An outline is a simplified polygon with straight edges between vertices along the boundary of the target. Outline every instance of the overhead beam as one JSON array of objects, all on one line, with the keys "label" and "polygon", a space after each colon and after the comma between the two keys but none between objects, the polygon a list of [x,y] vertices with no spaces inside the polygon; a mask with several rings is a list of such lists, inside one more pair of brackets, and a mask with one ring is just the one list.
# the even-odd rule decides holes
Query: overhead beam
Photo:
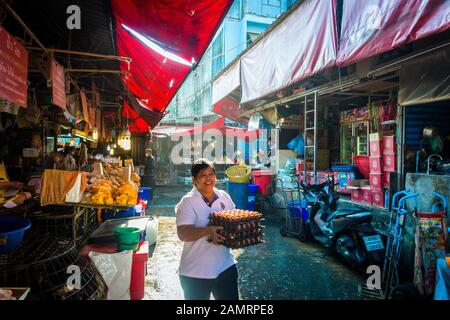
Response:
[{"label": "overhead beam", "polygon": [[[70,50],[58,49],[48,48],[47,51],[50,52],[56,53],[71,54],[75,55],[92,57],[99,58],[115,60],[124,61],[122,62],[130,63],[133,59],[128,57],[122,56],[109,55],[93,53],[76,51]],[[37,50],[39,51],[43,49],[36,47],[27,47],[27,49],[32,50]]]},{"label": "overhead beam", "polygon": [[123,71],[119,70],[101,69],[78,69],[68,68],[63,70],[65,71],[63,72],[78,73],[107,73],[120,74],[124,73]]},{"label": "overhead beam", "polygon": [[34,34],[28,27],[24,22],[15,12],[9,5],[5,0],[1,0],[5,6],[5,7],[7,10],[17,21],[25,30],[30,36],[39,46],[42,50],[48,54],[49,53],[47,49],[45,47]]}]

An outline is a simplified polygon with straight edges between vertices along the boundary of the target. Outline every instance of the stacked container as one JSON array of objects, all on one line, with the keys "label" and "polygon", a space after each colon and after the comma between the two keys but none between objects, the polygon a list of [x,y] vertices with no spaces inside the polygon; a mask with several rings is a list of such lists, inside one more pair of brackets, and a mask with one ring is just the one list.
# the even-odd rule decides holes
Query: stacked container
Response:
[{"label": "stacked container", "polygon": [[370,179],[371,201],[372,206],[385,207],[385,189],[390,189],[390,173],[396,171],[396,158],[395,151],[396,147],[395,140],[395,136],[382,136],[378,133],[374,133],[370,135]]}]

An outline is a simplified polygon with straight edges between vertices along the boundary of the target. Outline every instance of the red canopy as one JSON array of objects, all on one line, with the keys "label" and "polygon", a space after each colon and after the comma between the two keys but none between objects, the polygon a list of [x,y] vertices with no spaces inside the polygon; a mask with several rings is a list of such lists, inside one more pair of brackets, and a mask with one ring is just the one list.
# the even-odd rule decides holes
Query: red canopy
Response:
[{"label": "red canopy", "polygon": [[204,125],[199,128],[194,128],[190,130],[175,134],[174,136],[182,136],[193,135],[199,133],[203,133],[208,130],[212,129],[216,129],[220,131],[223,136],[235,136],[237,139],[245,141],[252,141],[259,137],[259,132],[256,130],[250,130],[242,128],[231,127],[225,125],[225,119],[226,118],[222,117],[210,123]]},{"label": "red canopy", "polygon": [[446,30],[450,27],[450,1],[446,0],[352,0],[345,0],[343,4],[343,13],[340,46],[337,59],[338,65],[345,66],[366,58],[377,55],[418,39]]},{"label": "red canopy", "polygon": [[[131,65],[121,61],[121,70],[128,71],[123,77],[124,85],[133,93],[146,108],[158,112],[163,112],[191,70],[193,65],[200,60],[233,1],[229,0],[217,0],[213,1],[197,0],[112,0],[112,7],[116,22],[116,29],[118,54],[132,58]],[[184,60],[185,64],[175,61],[173,56]],[[144,43],[143,41],[151,41],[150,45]]]},{"label": "red canopy", "polygon": [[163,114],[161,113],[148,110],[138,104],[137,101],[129,103],[125,100],[124,108],[122,114],[122,116],[128,120],[129,129],[131,133],[139,134],[148,133],[150,129],[156,126],[163,116]]}]

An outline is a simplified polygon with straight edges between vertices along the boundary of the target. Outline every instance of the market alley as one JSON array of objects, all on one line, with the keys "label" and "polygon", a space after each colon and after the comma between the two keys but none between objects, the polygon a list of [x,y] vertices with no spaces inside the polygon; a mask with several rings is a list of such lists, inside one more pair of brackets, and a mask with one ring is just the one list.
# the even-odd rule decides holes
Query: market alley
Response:
[{"label": "market alley", "polygon": [[[357,286],[363,281],[363,277],[335,257],[328,255],[322,246],[314,243],[301,243],[295,238],[284,238],[280,236],[279,229],[284,222],[281,215],[274,210],[265,213],[265,243],[233,251],[238,262],[240,298],[247,300],[251,299],[272,300],[300,300],[323,299],[340,300],[361,299]],[[177,272],[180,257],[182,249],[182,242],[178,239],[176,232],[174,206],[191,187],[187,186],[156,187],[148,214],[159,217],[159,228],[157,241],[151,258],[148,263],[148,274],[146,278],[146,290],[145,299],[159,300],[184,299]]]}]

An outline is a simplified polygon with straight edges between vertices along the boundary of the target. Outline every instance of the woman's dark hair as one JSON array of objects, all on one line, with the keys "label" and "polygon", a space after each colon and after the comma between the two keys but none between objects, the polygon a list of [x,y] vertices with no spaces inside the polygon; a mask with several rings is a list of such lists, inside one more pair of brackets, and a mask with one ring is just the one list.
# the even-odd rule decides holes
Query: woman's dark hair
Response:
[{"label": "woman's dark hair", "polygon": [[210,161],[206,159],[199,159],[194,162],[191,168],[191,174],[195,179],[200,172],[201,171],[205,169],[210,168],[216,173],[216,171],[213,163]]}]

